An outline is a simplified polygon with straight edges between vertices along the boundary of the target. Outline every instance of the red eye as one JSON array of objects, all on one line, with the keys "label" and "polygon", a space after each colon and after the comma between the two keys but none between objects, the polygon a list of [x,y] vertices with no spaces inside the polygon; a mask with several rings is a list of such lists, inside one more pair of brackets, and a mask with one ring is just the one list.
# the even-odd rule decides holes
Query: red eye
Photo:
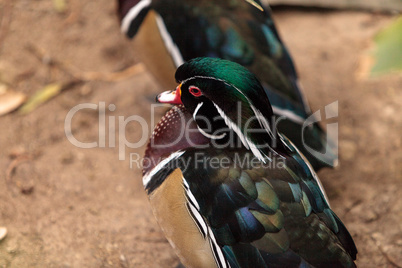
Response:
[{"label": "red eye", "polygon": [[189,91],[193,96],[198,97],[202,95],[202,94],[201,90],[197,87],[193,86],[190,86],[189,89]]}]

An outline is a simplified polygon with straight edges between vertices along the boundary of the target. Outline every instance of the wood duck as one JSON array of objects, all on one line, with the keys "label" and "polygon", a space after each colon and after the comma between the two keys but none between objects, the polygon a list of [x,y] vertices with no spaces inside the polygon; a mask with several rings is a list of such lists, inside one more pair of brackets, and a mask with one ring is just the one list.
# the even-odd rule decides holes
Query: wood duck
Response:
[{"label": "wood duck", "polygon": [[[134,41],[135,49],[147,67],[159,81],[164,88],[173,88],[175,84],[173,77],[176,68],[184,62],[197,57],[218,57],[236,62],[244,66],[257,75],[263,86],[264,90],[261,94],[266,94],[271,101],[274,114],[281,118],[277,126],[306,156],[316,170],[324,167],[336,165],[337,155],[334,143],[316,122],[303,129],[303,123],[311,114],[310,109],[301,90],[293,62],[276,29],[268,6],[252,0],[223,0],[219,1],[191,0],[119,0],[119,13],[121,21],[121,30],[130,38],[136,37]],[[319,152],[319,156],[312,156],[311,150]],[[307,150],[305,144],[311,149]],[[302,129],[304,136],[303,144]]]},{"label": "wood duck", "polygon": [[237,63],[215,58],[196,58],[180,66],[174,76],[179,84],[175,90],[161,93],[157,98],[158,102],[176,104],[156,126],[145,154],[143,183],[158,222],[183,264],[187,267],[355,267],[357,250],[351,236],[341,221],[331,209],[323,188],[316,174],[306,159],[286,137],[270,127],[273,112],[263,87],[253,74]]}]

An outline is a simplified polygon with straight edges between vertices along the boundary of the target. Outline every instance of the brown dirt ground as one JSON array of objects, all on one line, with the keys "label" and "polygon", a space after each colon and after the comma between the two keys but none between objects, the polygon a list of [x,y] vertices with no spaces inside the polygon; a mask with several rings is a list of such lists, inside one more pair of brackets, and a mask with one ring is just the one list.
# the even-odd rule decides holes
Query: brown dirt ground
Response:
[{"label": "brown dirt ground", "polygon": [[[107,111],[107,115],[112,117],[139,115],[149,120],[150,97],[162,91],[147,73],[144,72],[116,82],[90,81],[71,88],[27,115],[13,113],[0,118],[0,226],[8,227],[8,235],[0,244],[0,267],[174,267],[178,260],[155,222],[142,186],[140,168],[130,168],[129,160],[118,161],[119,148],[80,149],[71,144],[64,133],[64,120],[69,110],[77,104],[106,102],[117,106],[114,112]],[[339,99],[340,166],[335,170],[324,170],[319,174],[328,192],[333,208],[348,227],[356,242],[359,251],[357,264],[361,267],[402,267],[402,145],[401,76],[390,75],[374,79],[360,79],[357,75],[362,57],[370,46],[370,41],[376,31],[391,21],[392,16],[357,12],[314,11],[313,10],[274,10],[277,24],[296,61],[304,87],[314,111]],[[83,71],[109,72],[121,70],[137,62],[129,41],[121,35],[114,12],[114,1],[107,0],[91,1],[68,1],[68,10],[63,15],[55,12],[51,1],[3,0],[0,4],[2,19],[0,30],[0,80],[9,84],[10,88],[31,95],[48,83],[70,81],[72,76],[49,64],[49,58],[73,65]],[[73,134],[81,141],[96,141],[98,137],[98,111],[87,109],[76,114],[73,121]],[[130,122],[125,131],[130,141],[138,141],[142,135],[141,126]],[[44,51],[46,56],[41,61],[27,48],[32,45]],[[126,150],[126,157],[130,153],[143,153],[145,147],[135,150]],[[31,157],[24,162],[25,155]]]}]

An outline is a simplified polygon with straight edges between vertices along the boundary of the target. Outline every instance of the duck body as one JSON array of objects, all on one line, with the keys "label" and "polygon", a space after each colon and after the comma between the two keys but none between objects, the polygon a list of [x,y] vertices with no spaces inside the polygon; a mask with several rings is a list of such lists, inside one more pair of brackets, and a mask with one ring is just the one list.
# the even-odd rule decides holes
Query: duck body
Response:
[{"label": "duck body", "polygon": [[[156,127],[145,155],[145,159],[157,159],[151,167],[144,170],[143,182],[155,215],[166,236],[184,265],[190,267],[355,267],[354,261],[357,251],[353,240],[345,227],[332,210],[317,176],[305,158],[285,136],[267,127],[272,113],[268,99],[261,99],[260,94],[263,88],[252,74],[237,64],[217,59],[193,59],[180,67],[176,73],[176,78],[180,83],[176,90],[158,96],[159,102],[176,103],[180,100],[183,104],[173,107]],[[173,145],[169,137],[187,137]],[[209,128],[200,123],[206,118],[212,120]],[[248,121],[252,114],[257,115],[256,120]],[[236,111],[233,107],[236,103],[242,107]],[[246,131],[245,126],[252,126],[252,131]],[[239,120],[234,119],[236,114],[240,115]],[[155,144],[165,150],[157,150]]]},{"label": "duck body", "polygon": [[[292,156],[285,161],[273,157],[278,167],[257,165],[258,159],[246,152],[233,154],[225,151],[197,150],[175,151],[173,161],[152,176],[153,183],[145,185],[155,215],[166,236],[178,255],[182,263],[187,267],[355,267],[353,263],[353,241],[340,221],[326,203],[324,196],[314,192],[318,186],[311,175]],[[198,167],[187,167],[189,159],[199,159]],[[212,162],[216,165],[221,165],[219,169],[209,168]],[[302,176],[309,179],[300,180]]]},{"label": "duck body", "polygon": [[[262,11],[244,0],[224,0],[220,1],[194,0],[185,1],[181,0],[130,0],[119,0],[119,12],[122,23],[122,30],[130,38],[135,37],[135,48],[142,60],[164,88],[172,88],[175,82],[173,78],[174,71],[184,62],[197,57],[213,57],[225,59],[241,64],[256,75],[264,88],[264,93],[271,101],[275,116],[279,118],[277,127],[281,132],[285,133],[308,158],[316,170],[328,166],[334,166],[337,158],[334,144],[316,122],[306,127],[303,122],[311,115],[310,109],[301,90],[293,62],[286,47],[280,38],[267,5]],[[319,152],[318,157],[311,155],[311,150]],[[262,6],[259,1],[254,1],[258,6]]]}]

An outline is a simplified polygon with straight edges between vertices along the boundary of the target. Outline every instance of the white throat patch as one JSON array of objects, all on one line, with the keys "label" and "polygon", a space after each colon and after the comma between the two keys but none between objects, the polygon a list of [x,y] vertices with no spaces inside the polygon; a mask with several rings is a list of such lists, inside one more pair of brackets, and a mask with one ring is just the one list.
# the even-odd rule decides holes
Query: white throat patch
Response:
[{"label": "white throat patch", "polygon": [[[221,139],[226,136],[226,133],[223,133],[219,135],[213,135],[206,132],[198,126],[198,124],[197,123],[197,127],[201,134],[208,138],[213,139]],[[196,120],[197,113],[204,103],[202,102],[198,104],[193,114],[193,119]]]}]

